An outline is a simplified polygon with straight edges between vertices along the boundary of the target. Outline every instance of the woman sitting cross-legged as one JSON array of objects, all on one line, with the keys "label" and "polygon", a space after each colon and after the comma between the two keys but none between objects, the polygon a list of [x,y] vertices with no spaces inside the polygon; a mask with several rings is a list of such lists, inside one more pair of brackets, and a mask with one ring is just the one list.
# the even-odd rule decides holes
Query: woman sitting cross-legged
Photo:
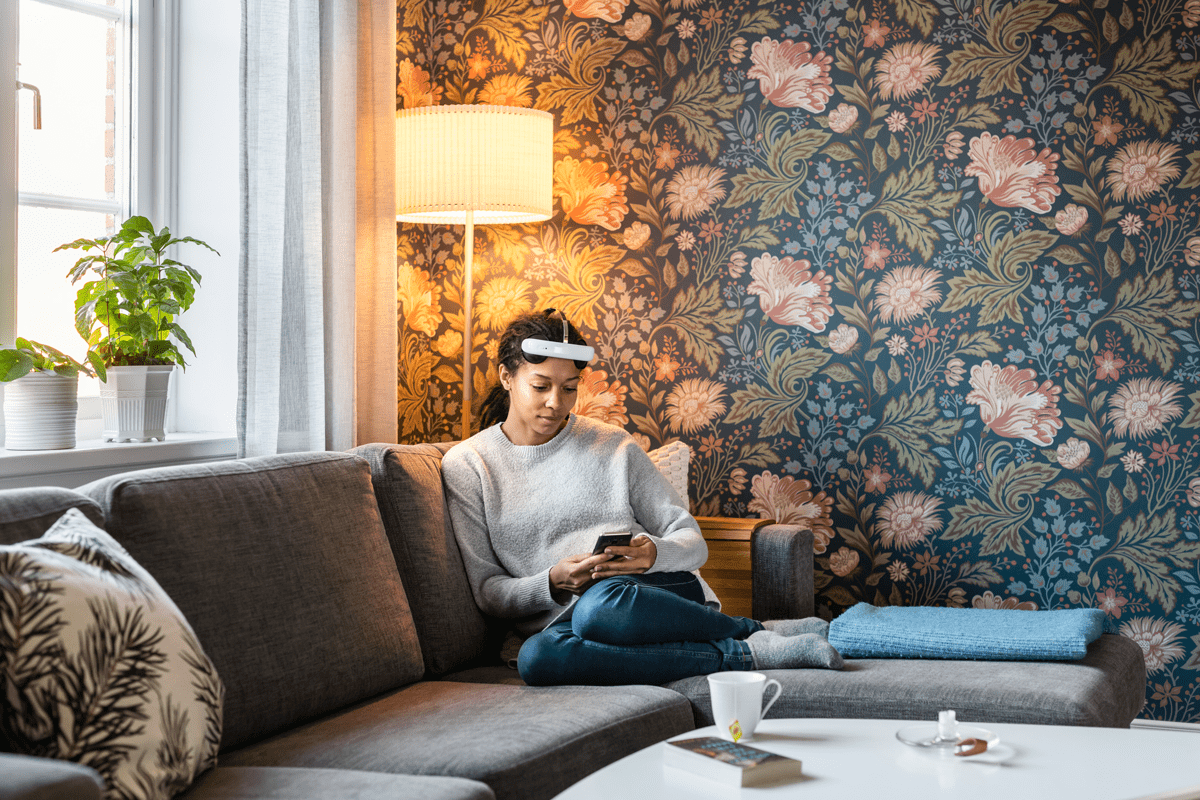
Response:
[{"label": "woman sitting cross-legged", "polygon": [[[480,432],[445,453],[443,471],[453,526],[477,603],[486,614],[513,620],[518,633],[527,637],[518,656],[519,675],[530,685],[583,684],[600,685],[655,684],[718,671],[842,666],[841,656],[826,641],[827,623],[817,618],[762,623],[721,613],[714,593],[695,572],[707,559],[707,546],[685,504],[630,435],[622,429],[572,414],[581,374],[594,352],[562,314],[550,310],[517,318],[505,329],[499,344],[499,382],[483,401]],[[628,546],[611,546],[592,554],[599,535],[630,531],[634,537]]]}]

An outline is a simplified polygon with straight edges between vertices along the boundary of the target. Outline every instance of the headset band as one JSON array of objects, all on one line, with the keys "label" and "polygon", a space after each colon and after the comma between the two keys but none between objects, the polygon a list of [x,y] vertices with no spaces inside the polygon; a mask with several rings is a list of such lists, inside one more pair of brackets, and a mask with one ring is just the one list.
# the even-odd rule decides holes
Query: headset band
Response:
[{"label": "headset band", "polygon": [[[586,345],[573,344],[569,342],[569,323],[565,315],[561,315],[562,329],[562,343],[536,338],[527,338],[522,341],[521,349],[530,363],[541,363],[547,357],[553,357],[573,360],[577,368],[584,369],[594,356],[594,348]],[[551,308],[544,312],[548,317],[556,311]]]},{"label": "headset band", "polygon": [[522,350],[525,354],[543,358],[552,357],[573,360],[581,368],[591,361],[594,356],[594,348],[589,346],[559,342],[553,342],[540,339],[527,338],[522,341]]}]

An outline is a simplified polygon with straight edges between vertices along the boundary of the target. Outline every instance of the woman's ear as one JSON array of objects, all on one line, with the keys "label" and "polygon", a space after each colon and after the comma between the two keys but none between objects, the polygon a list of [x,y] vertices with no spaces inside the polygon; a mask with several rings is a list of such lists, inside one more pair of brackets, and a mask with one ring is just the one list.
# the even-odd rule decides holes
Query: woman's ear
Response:
[{"label": "woman's ear", "polygon": [[513,375],[504,364],[500,364],[498,368],[498,373],[500,384],[505,391],[509,391],[512,389],[510,385]]}]

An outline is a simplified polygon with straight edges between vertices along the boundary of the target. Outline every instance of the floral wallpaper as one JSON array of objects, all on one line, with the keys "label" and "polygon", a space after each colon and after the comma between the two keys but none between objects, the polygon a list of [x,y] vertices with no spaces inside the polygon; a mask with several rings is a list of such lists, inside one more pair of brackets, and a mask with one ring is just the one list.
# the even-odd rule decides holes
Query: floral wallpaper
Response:
[{"label": "floral wallpaper", "polygon": [[[546,108],[556,116],[555,217],[543,225],[476,228],[476,389],[494,380],[494,337],[517,311],[553,306],[566,311],[598,349],[576,410],[627,428],[648,449],[678,438],[692,446],[691,492],[694,512],[809,522],[816,533],[818,601],[832,614],[856,602],[987,608],[1101,607],[1109,629],[1141,645],[1148,670],[1146,717],[1200,723],[1200,100],[1200,0],[729,0],[399,1],[397,104],[490,103]],[[406,442],[458,438],[462,228],[400,228],[399,424]]]}]

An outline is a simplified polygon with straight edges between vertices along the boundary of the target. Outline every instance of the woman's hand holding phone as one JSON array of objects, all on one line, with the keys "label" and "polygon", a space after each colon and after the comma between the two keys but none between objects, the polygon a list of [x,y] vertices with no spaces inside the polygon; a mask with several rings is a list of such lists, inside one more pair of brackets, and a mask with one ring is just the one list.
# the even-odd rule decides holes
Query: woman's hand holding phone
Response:
[{"label": "woman's hand holding phone", "polygon": [[652,538],[644,534],[638,534],[628,546],[610,546],[605,548],[605,552],[613,557],[609,560],[604,561],[592,567],[592,577],[597,580],[618,575],[646,573],[656,561],[657,548]]},{"label": "woman's hand holding phone", "polygon": [[627,546],[608,544],[603,535],[598,541],[595,553],[569,556],[561,560],[550,569],[549,578],[552,597],[560,604],[565,604],[570,595],[580,595],[599,579],[624,574],[639,574],[648,571],[656,561],[657,549],[652,538],[639,533]]}]

